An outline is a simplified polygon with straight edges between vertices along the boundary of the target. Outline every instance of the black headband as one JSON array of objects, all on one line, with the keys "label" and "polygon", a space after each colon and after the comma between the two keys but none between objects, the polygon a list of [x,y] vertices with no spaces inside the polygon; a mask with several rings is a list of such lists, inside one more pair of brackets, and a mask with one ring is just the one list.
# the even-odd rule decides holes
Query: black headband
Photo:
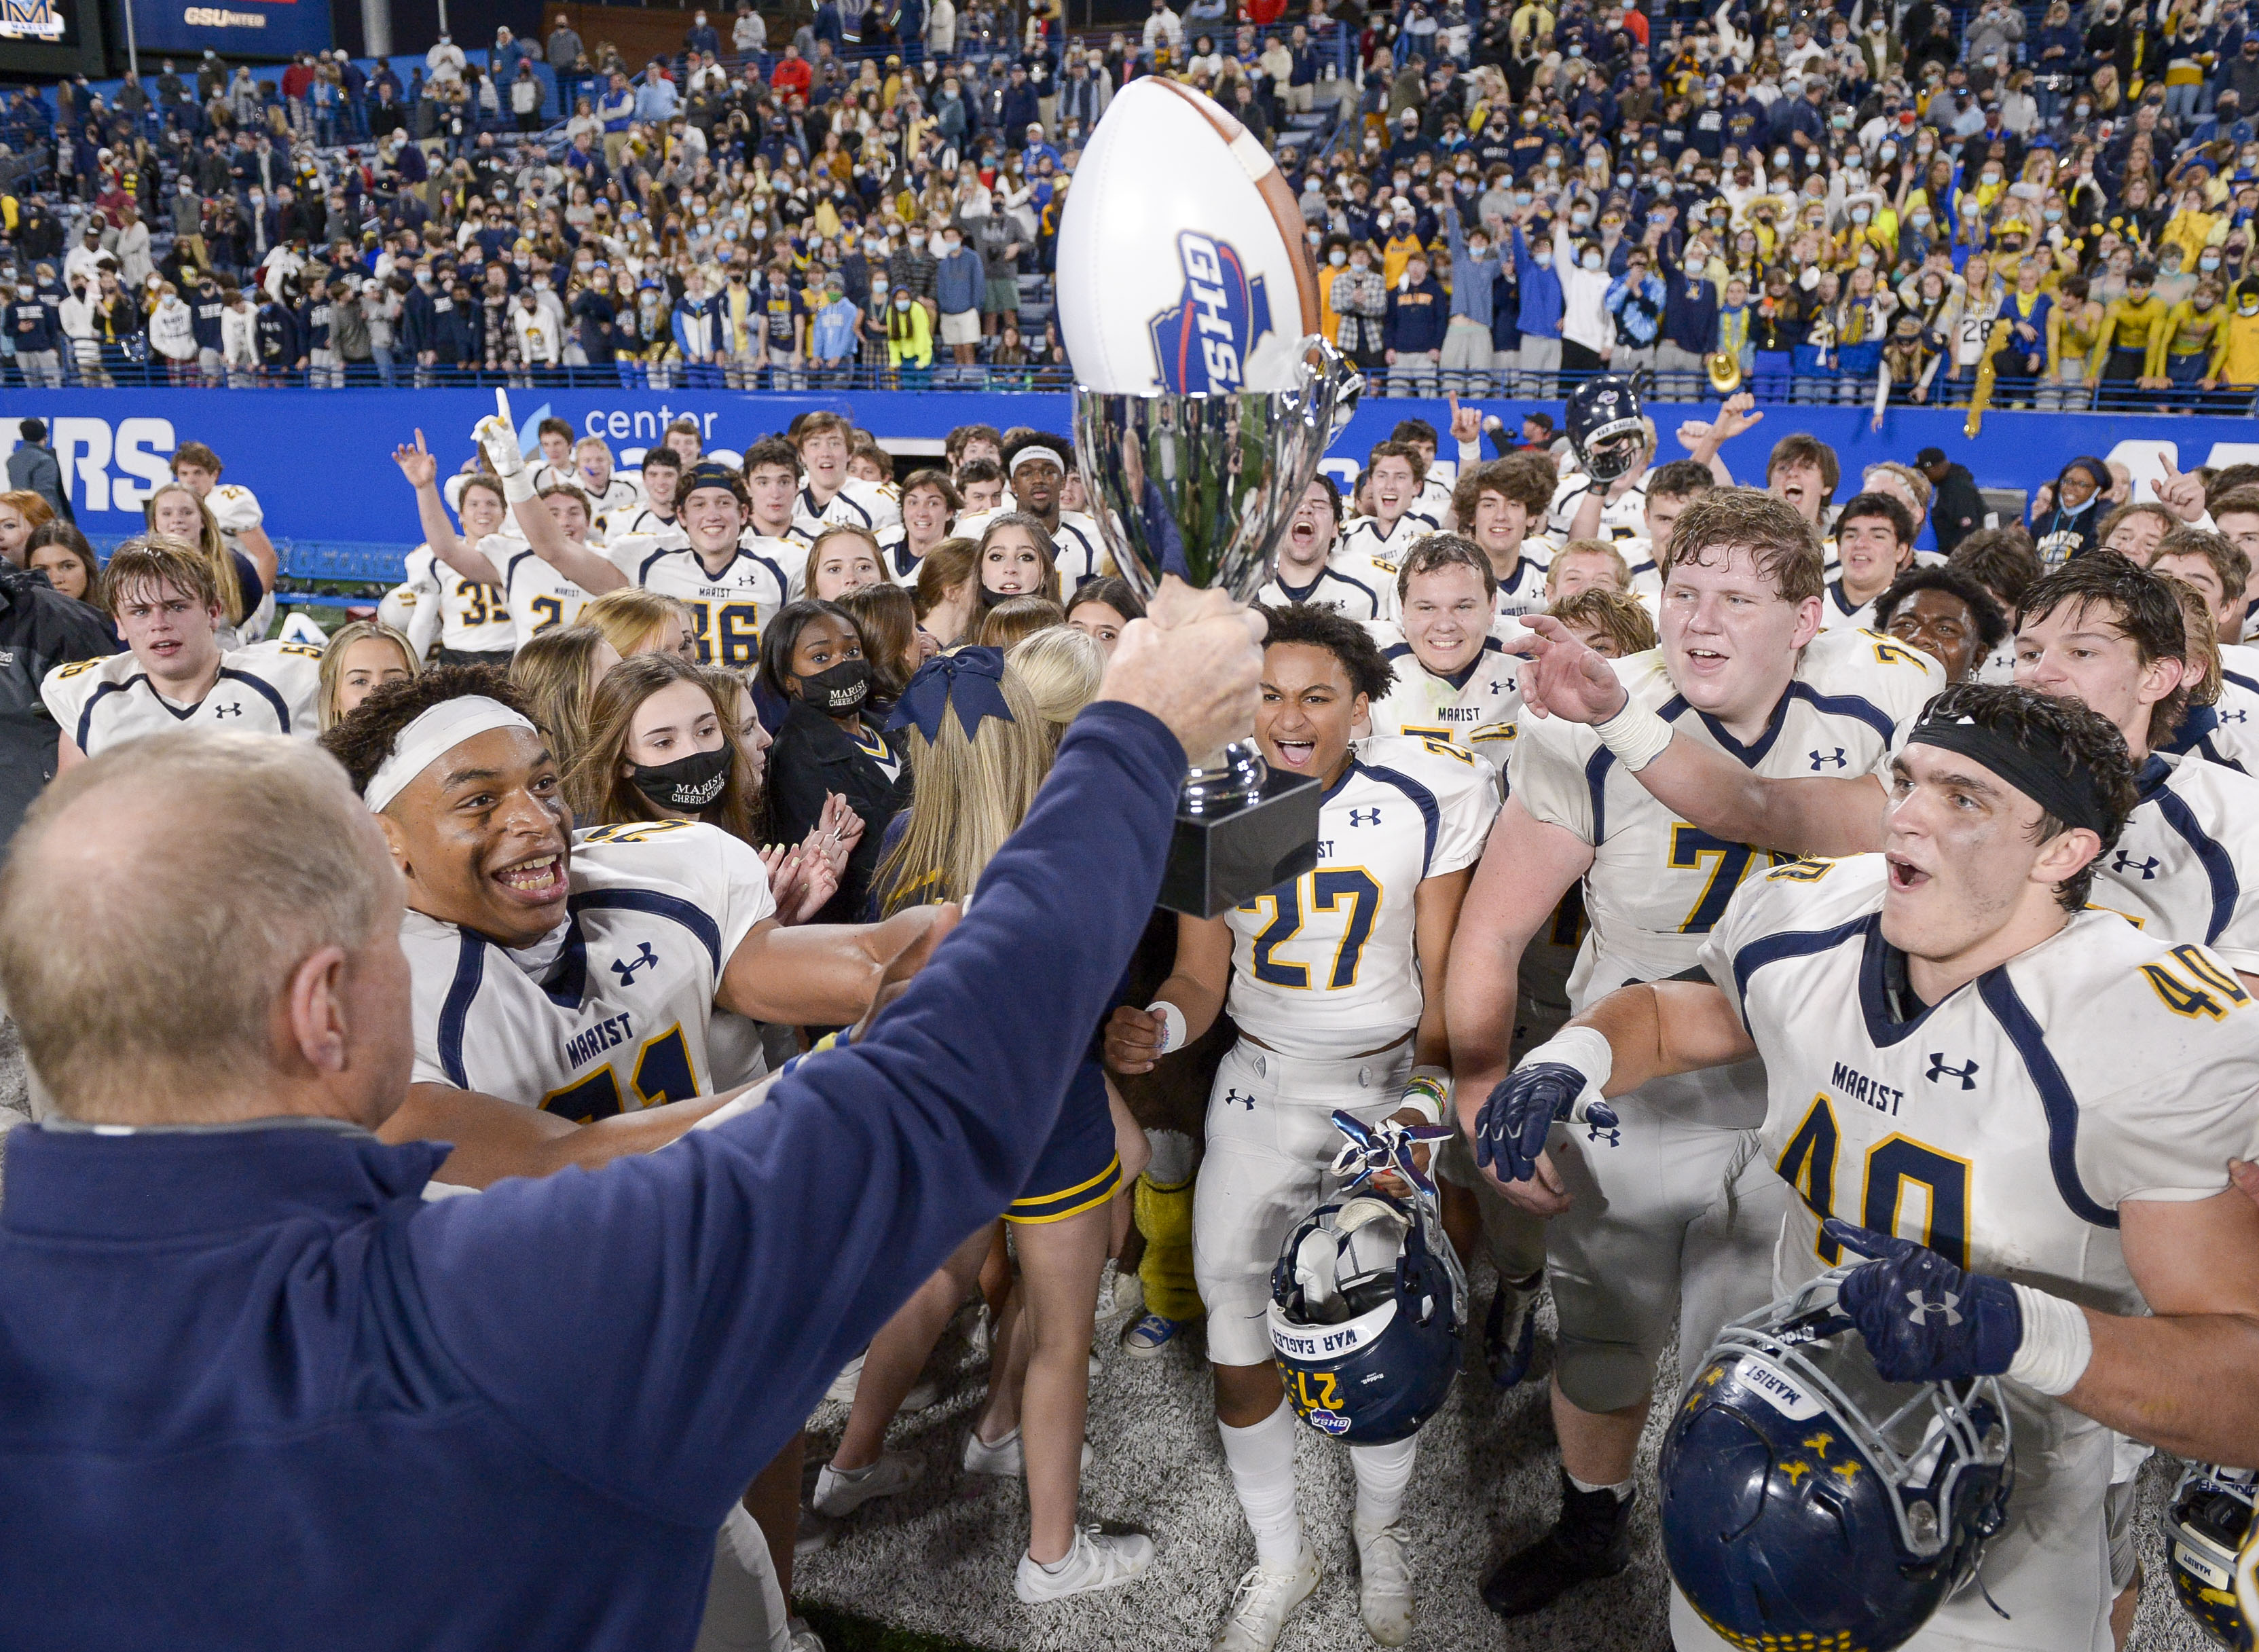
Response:
[{"label": "black headband", "polygon": [[[1918,723],[1908,737],[1907,744],[1927,744],[1969,757],[2002,778],[2067,826],[2092,830],[2107,845],[2113,836],[2093,773],[2064,751],[2045,756],[2027,751],[2007,734],[1963,716],[1951,721],[1931,719]],[[2049,756],[2070,766],[2062,768]]]}]

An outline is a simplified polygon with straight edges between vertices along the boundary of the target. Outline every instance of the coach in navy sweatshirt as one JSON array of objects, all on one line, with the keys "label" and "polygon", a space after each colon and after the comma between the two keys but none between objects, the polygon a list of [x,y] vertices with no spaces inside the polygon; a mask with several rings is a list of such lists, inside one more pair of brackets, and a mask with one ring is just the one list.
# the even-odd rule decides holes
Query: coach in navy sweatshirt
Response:
[{"label": "coach in navy sweatshirt", "polygon": [[[445,1144],[384,1145],[370,1133],[401,1101],[412,1059],[400,886],[368,814],[331,760],[308,744],[196,731],[133,743],[62,776],[32,811],[0,883],[0,983],[59,1115],[10,1138],[0,1247],[0,1646],[65,1649],[666,1652],[691,1645],[723,1516],[850,1358],[954,1248],[1017,1194],[1155,901],[1187,751],[1215,748],[1252,723],[1260,656],[1226,600],[1172,587],[1125,637],[1022,828],[992,861],[968,914],[864,1036],[800,1064],[759,1107],[652,1154],[432,1203],[419,1197]],[[220,881],[238,894],[225,926],[203,916]]]}]

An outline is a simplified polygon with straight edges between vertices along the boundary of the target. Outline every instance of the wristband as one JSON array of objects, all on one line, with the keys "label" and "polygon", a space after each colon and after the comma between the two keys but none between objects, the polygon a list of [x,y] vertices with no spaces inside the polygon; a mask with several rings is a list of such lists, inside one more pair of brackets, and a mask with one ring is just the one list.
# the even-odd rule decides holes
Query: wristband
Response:
[{"label": "wristband", "polygon": [[2093,1356],[2092,1334],[2084,1311],[2067,1300],[2020,1285],[2013,1285],[2022,1324],[2022,1337],[2005,1374],[2010,1378],[2049,1397],[2060,1397],[2077,1385]]},{"label": "wristband", "polygon": [[513,506],[530,502],[536,497],[537,492],[531,471],[522,466],[516,470],[499,478],[506,502]]},{"label": "wristband", "polygon": [[1518,1066],[1529,1067],[1548,1062],[1568,1065],[1585,1075],[1588,1089],[1595,1093],[1604,1089],[1613,1070],[1613,1050],[1606,1036],[1589,1026],[1568,1026],[1544,1044],[1527,1053]]},{"label": "wristband", "polygon": [[1631,773],[1638,773],[1661,755],[1673,738],[1672,726],[1656,713],[1628,700],[1623,709],[1593,727],[1603,745]]},{"label": "wristband", "polygon": [[1400,1098],[1400,1108],[1409,1108],[1421,1112],[1426,1123],[1439,1123],[1451,1099],[1452,1083],[1448,1069],[1436,1065],[1416,1065]]},{"label": "wristband", "polygon": [[1165,1055],[1184,1047],[1187,1042],[1187,1024],[1185,1015],[1179,1008],[1169,1000],[1156,1000],[1147,1007],[1146,1013],[1159,1017],[1164,1024],[1163,1038],[1156,1053]]}]

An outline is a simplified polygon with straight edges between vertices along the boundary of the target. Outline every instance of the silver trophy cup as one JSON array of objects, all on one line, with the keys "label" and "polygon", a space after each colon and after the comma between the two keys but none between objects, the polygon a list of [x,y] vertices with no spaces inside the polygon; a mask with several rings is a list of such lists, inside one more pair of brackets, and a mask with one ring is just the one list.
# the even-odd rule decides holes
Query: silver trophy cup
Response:
[{"label": "silver trophy cup", "polygon": [[[1101,531],[1120,573],[1149,602],[1165,574],[1248,602],[1271,575],[1274,553],[1333,437],[1354,411],[1362,381],[1330,344],[1307,338],[1296,387],[1286,391],[1224,394],[1105,394],[1077,388],[1075,447]],[[1252,741],[1240,739],[1215,753],[1193,753],[1159,903],[1171,910],[1210,918],[1301,875],[1315,865],[1320,787],[1310,777],[1271,773]]]}]

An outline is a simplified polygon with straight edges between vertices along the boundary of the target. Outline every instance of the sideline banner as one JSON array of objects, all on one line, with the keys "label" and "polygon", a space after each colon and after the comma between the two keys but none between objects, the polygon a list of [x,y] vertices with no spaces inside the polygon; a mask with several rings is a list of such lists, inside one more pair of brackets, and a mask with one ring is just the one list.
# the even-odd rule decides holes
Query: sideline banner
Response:
[{"label": "sideline banner", "polygon": [[[492,390],[11,390],[0,395],[0,453],[17,446],[19,419],[45,420],[82,530],[98,539],[137,532],[144,499],[168,476],[169,456],[181,441],[200,440],[220,455],[227,479],[255,491],[274,538],[411,545],[420,539],[412,497],[389,454],[421,427],[445,474],[472,458],[471,428],[495,409]],[[1907,461],[1930,445],[1970,469],[1978,485],[2031,492],[2082,453],[2122,461],[2140,481],[2161,474],[2167,454],[2181,468],[2259,460],[2259,427],[2246,418],[1991,412],[1976,440],[1962,436],[1965,414],[1951,409],[1892,409],[1877,433],[1865,407],[1778,405],[1722,452],[1736,480],[1762,486],[1767,454],[1780,437],[1804,431],[1831,445],[1842,464],[1837,502],[1856,491],[1860,471],[1879,459]],[[602,436],[621,468],[631,468],[673,417],[695,416],[708,448],[737,452],[813,408],[846,412],[896,453],[899,475],[962,423],[1071,431],[1071,395],[949,392],[844,395],[535,389],[511,391],[511,409],[529,452],[540,418],[563,417],[576,433]],[[1334,445],[1325,467],[1345,484],[1353,481],[1365,453],[1403,417],[1422,417],[1445,431],[1449,410],[1443,402],[1368,399]],[[1664,459],[1685,456],[1673,434],[1682,421],[1708,415],[1701,404],[1651,403]],[[1543,409],[1561,422],[1562,403],[1519,399],[1482,402],[1517,434],[1522,413]],[[1438,458],[1448,466],[1455,453],[1446,433]]]}]

